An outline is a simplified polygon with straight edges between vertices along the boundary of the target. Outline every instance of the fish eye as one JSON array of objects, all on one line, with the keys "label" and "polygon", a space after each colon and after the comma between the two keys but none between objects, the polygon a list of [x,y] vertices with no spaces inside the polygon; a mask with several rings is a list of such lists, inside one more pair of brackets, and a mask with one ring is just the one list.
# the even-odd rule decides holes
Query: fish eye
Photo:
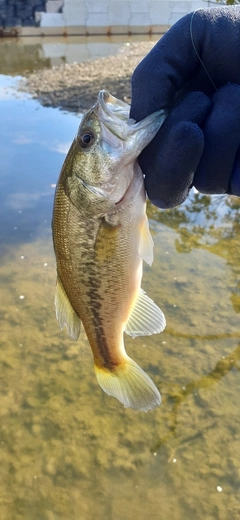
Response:
[{"label": "fish eye", "polygon": [[90,130],[87,130],[80,134],[78,138],[80,146],[85,149],[90,147],[93,143],[95,139],[94,133]]}]

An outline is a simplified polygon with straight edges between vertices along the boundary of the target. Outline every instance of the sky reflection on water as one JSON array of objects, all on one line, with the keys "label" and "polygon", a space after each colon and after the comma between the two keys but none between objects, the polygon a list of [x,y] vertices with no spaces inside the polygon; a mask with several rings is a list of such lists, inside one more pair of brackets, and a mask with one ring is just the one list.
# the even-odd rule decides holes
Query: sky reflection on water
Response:
[{"label": "sky reflection on water", "polygon": [[[0,100],[1,108],[1,115],[5,123],[1,130],[1,154],[3,167],[1,171],[0,184],[0,217],[5,220],[5,226],[1,230],[2,243],[30,240],[29,228],[26,233],[21,223],[22,219],[31,223],[31,235],[36,237],[36,227],[40,227],[43,217],[51,220],[52,202],[54,188],[64,157],[78,126],[78,120],[77,116],[52,109],[46,110],[35,100],[23,93],[15,92],[13,85],[17,85],[18,77],[13,81],[8,77],[0,75],[0,92],[4,93]],[[14,227],[18,227],[18,233],[13,233]]]},{"label": "sky reflection on water", "polygon": [[0,306],[1,345],[0,356],[1,373],[0,386],[0,469],[1,491],[0,520],[80,520],[133,520],[145,520],[148,515],[154,520],[238,520],[240,513],[240,429],[239,378],[240,358],[239,295],[240,274],[239,259],[239,201],[233,198],[221,198],[221,205],[208,198],[195,194],[179,209],[163,212],[149,205],[149,214],[155,245],[155,261],[152,268],[145,267],[143,287],[165,312],[168,326],[163,334],[146,338],[126,339],[126,348],[155,381],[163,396],[163,405],[157,410],[146,414],[125,410],[120,403],[104,394],[97,385],[93,371],[91,352],[84,333],[76,344],[60,331],[55,318],[53,305],[55,278],[55,266],[51,238],[51,219],[54,189],[65,154],[77,130],[80,117],[42,106],[38,102],[10,88],[13,80],[2,76],[0,84],[2,124],[0,130],[1,153],[0,196],[1,301]]}]

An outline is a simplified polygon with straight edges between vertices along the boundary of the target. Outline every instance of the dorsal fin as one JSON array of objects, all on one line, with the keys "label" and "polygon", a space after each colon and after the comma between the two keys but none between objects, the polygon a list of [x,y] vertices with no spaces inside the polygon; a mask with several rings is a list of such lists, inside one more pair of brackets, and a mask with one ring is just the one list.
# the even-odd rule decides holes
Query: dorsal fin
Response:
[{"label": "dorsal fin", "polygon": [[137,300],[125,326],[125,332],[132,337],[149,335],[162,332],[166,325],[166,321],[163,313],[159,307],[150,299],[142,289],[140,289]]},{"label": "dorsal fin", "polygon": [[79,336],[80,332],[81,323],[80,319],[72,306],[70,301],[66,293],[62,284],[61,280],[57,277],[56,285],[55,300],[55,304],[56,316],[62,330],[66,326],[69,334],[72,339],[77,340]]}]

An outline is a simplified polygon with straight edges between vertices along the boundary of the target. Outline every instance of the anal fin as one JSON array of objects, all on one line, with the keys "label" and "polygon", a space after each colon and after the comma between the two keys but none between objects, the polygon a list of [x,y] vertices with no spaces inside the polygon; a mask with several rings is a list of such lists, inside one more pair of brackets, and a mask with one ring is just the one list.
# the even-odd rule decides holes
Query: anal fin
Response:
[{"label": "anal fin", "polygon": [[132,337],[152,335],[152,334],[159,333],[163,331],[166,325],[165,317],[163,313],[159,307],[150,299],[142,289],[140,289],[137,300],[125,326],[125,332]]},{"label": "anal fin", "polygon": [[81,323],[80,319],[72,306],[70,301],[66,293],[62,284],[61,280],[57,277],[55,297],[55,304],[56,316],[62,330],[66,326],[68,333],[72,339],[77,340],[79,336],[80,332]]}]

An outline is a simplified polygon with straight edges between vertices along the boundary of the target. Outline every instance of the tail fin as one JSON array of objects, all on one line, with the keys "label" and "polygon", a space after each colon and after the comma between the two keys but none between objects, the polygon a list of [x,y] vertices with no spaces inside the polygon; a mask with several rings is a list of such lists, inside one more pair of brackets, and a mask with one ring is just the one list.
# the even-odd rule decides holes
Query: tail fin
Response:
[{"label": "tail fin", "polygon": [[141,411],[147,411],[155,408],[161,404],[161,397],[158,390],[148,375],[142,370],[138,364],[133,361],[130,357],[127,357],[124,363],[120,365],[113,370],[109,370],[101,368],[95,365],[95,371],[98,382],[102,389],[109,395],[116,397],[126,407]]}]

